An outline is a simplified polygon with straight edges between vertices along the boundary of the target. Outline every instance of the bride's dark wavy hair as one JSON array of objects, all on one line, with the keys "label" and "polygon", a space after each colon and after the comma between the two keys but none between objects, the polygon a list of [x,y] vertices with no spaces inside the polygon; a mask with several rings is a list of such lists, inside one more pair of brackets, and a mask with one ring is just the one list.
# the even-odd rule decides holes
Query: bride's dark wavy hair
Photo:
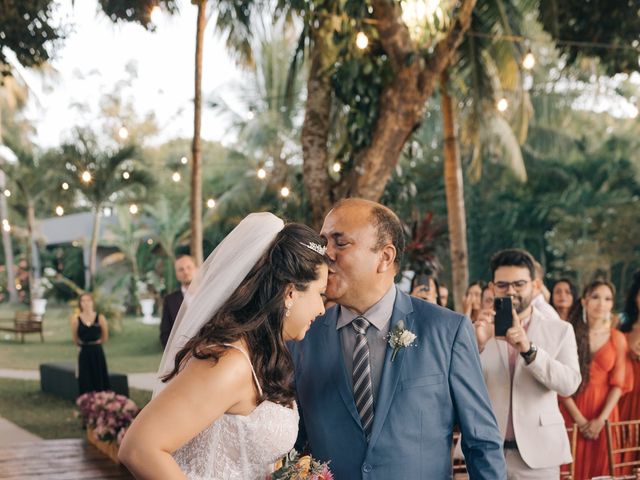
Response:
[{"label": "bride's dark wavy hair", "polygon": [[177,375],[188,359],[192,357],[203,360],[211,360],[215,365],[228,348],[223,345],[243,339],[247,344],[251,361],[263,391],[258,403],[267,400],[289,406],[294,398],[293,379],[293,362],[282,333],[285,314],[285,291],[287,286],[292,284],[297,291],[306,291],[310,282],[319,279],[318,266],[329,262],[327,257],[305,246],[314,243],[324,247],[327,241],[304,224],[289,223],[279,232],[273,242],[225,303],[200,330],[195,337],[191,338],[176,356],[173,370],[161,379],[165,382]]}]

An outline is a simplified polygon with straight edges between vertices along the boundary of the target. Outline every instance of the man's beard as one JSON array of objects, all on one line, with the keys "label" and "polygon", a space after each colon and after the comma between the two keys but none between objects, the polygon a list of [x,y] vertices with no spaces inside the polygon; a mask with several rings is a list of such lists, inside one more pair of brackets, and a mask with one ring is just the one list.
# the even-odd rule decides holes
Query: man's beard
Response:
[{"label": "man's beard", "polygon": [[532,300],[533,294],[528,295],[530,296],[524,297],[520,295],[516,295],[512,296],[512,302],[517,314],[520,314],[529,308]]}]

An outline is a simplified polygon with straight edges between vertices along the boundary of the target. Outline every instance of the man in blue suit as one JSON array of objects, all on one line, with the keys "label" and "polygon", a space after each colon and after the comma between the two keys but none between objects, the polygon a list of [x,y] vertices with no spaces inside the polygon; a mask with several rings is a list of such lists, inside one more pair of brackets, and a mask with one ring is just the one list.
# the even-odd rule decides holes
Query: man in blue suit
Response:
[{"label": "man in blue suit", "polygon": [[[330,467],[337,480],[447,479],[452,476],[450,460],[453,428],[458,423],[462,435],[462,445],[471,479],[505,480],[506,472],[501,438],[483,379],[475,335],[470,321],[465,317],[397,291],[394,282],[404,244],[402,227],[396,215],[380,204],[360,199],[347,199],[338,204],[327,216],[321,232],[328,240],[327,253],[331,260],[326,298],[338,304],[313,323],[303,342],[296,346],[294,353],[296,389],[301,416],[299,447],[306,441],[314,457],[331,462]],[[399,338],[404,331],[404,340],[411,340],[411,333],[416,336],[412,346],[399,346],[394,357],[387,335],[393,332]]]}]

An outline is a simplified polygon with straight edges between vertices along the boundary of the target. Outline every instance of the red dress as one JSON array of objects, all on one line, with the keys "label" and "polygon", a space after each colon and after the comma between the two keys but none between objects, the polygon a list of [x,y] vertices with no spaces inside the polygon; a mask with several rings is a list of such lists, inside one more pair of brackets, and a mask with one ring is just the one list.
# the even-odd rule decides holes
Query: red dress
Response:
[{"label": "red dress", "polygon": [[[631,389],[630,377],[625,377],[627,350],[626,336],[617,330],[612,329],[610,339],[596,352],[592,356],[589,381],[586,387],[572,397],[577,407],[587,420],[591,420],[598,416],[602,410],[612,387],[620,387],[624,393]],[[585,480],[597,476],[609,475],[609,464],[607,454],[606,434],[604,427],[596,440],[586,439],[579,433],[575,460],[575,480]],[[612,411],[609,417],[609,421],[619,421],[618,405]],[[563,407],[562,411],[567,426],[572,425],[574,421]]]},{"label": "red dress", "polygon": [[[632,357],[630,351],[627,360],[627,378],[631,377],[629,381],[633,382],[633,389],[621,397],[619,404],[619,415],[621,421],[636,420],[640,420],[640,361]],[[638,458],[638,452],[626,452],[622,461],[627,462],[636,461]],[[621,473],[630,473],[631,468],[628,468],[627,470]]]}]

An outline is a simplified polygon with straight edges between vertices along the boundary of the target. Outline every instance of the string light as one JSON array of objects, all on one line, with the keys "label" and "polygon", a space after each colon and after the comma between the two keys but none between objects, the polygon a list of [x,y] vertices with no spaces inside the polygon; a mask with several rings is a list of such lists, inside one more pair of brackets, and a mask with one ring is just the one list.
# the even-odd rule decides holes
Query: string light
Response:
[{"label": "string light", "polygon": [[368,38],[364,32],[361,31],[357,33],[356,38],[356,45],[359,49],[363,50],[366,49],[369,43],[369,39]]},{"label": "string light", "polygon": [[129,134],[128,130],[125,126],[121,126],[118,131],[118,135],[120,139],[125,140],[128,138]]},{"label": "string light", "polygon": [[508,102],[506,98],[501,98],[497,103],[497,105],[496,106],[498,111],[502,112],[506,111],[509,105],[508,106]]},{"label": "string light", "polygon": [[66,191],[69,189],[69,184],[67,182],[63,182],[61,186],[62,189]]},{"label": "string light", "polygon": [[16,282],[15,286],[16,290],[20,291],[21,289],[22,291],[22,285],[20,283]]},{"label": "string light", "polygon": [[154,5],[151,10],[149,16],[151,20],[154,24],[157,24],[160,18],[161,10],[159,6],[158,5]]},{"label": "string light", "polygon": [[180,173],[176,171],[177,172],[173,172],[172,177],[171,177],[173,181],[177,183],[178,182],[181,180],[181,175]]},{"label": "string light", "polygon": [[137,205],[135,204],[131,204],[129,207],[129,212],[133,215],[137,214],[139,210]]},{"label": "string light", "polygon": [[209,198],[206,203],[208,208],[211,209],[215,207],[216,203],[214,199],[213,198]]},{"label": "string light", "polygon": [[2,227],[5,232],[9,232],[11,231],[11,227],[7,219],[3,219],[2,222]]},{"label": "string light", "polygon": [[4,193],[5,197],[9,198],[11,195],[11,191],[9,189],[5,189],[3,193]]},{"label": "string light", "polygon": [[85,183],[87,183],[91,182],[92,178],[91,173],[88,171],[84,171],[81,176],[81,180]]},{"label": "string light", "polygon": [[523,59],[522,64],[523,68],[530,70],[535,66],[536,61],[534,56],[532,52],[529,50],[525,55]]},{"label": "string light", "polygon": [[186,165],[188,162],[188,158],[186,156],[182,156],[184,157],[181,157],[180,162],[181,164]]},{"label": "string light", "polygon": [[130,177],[130,172],[126,171],[122,174],[123,179],[128,180]]},{"label": "string light", "polygon": [[149,246],[153,245],[154,242],[153,239],[149,238],[147,241],[147,243]]},{"label": "string light", "polygon": [[107,217],[111,217],[112,213],[112,209],[109,207],[105,207],[103,211],[104,216]]},{"label": "string light", "polygon": [[61,216],[65,215],[64,214],[64,208],[62,206],[58,205],[57,207],[56,205],[55,211],[56,215]]},{"label": "string light", "polygon": [[286,198],[290,195],[290,191],[288,187],[287,188],[286,186],[281,188],[280,193],[282,197]]},{"label": "string light", "polygon": [[335,162],[332,167],[333,172],[338,173],[341,171],[341,164],[339,162]]},{"label": "string light", "polygon": [[257,177],[260,179],[265,179],[266,177],[266,172],[263,168],[259,168],[257,172]]}]

